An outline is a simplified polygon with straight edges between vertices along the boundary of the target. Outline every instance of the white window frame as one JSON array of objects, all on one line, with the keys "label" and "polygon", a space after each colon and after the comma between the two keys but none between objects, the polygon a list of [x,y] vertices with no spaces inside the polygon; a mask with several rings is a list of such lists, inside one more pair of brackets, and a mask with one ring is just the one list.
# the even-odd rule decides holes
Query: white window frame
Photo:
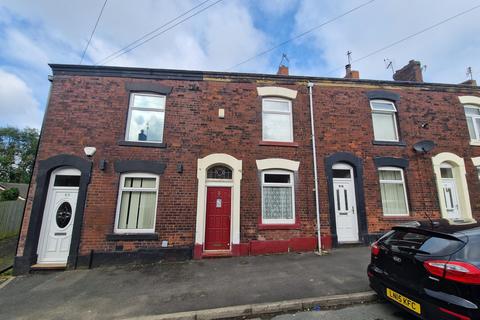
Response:
[{"label": "white window frame", "polygon": [[[380,167],[378,168],[379,176],[379,181],[380,187],[382,183],[393,184],[400,184],[400,182],[403,186],[405,200],[406,208],[406,213],[402,214],[391,214],[383,212],[384,217],[385,216],[409,216],[410,214],[408,199],[405,180],[404,175],[404,169],[402,168],[394,167],[390,167],[386,166],[388,167]],[[401,181],[399,180],[384,180],[380,179],[380,171],[400,171],[401,175]],[[382,212],[383,210],[383,199],[381,198],[382,203]],[[381,197],[381,193],[380,191],[380,197]]]},{"label": "white window frame", "polygon": [[[263,98],[262,101],[262,139],[263,141],[284,142],[292,142],[294,141],[293,132],[293,119],[292,104],[291,100],[279,98],[269,97],[267,98]],[[265,138],[264,121],[264,115],[267,114],[274,114],[289,115],[290,119],[290,139],[288,140],[283,140],[267,139]],[[265,101],[269,101],[280,102],[284,103],[287,102],[289,107],[289,111],[288,112],[276,111],[265,111],[264,108],[264,103]]]},{"label": "white window frame", "polygon": [[[166,97],[165,95],[149,93],[141,92],[131,92],[129,100],[129,109],[128,113],[126,130],[125,135],[125,141],[145,143],[160,144],[164,142],[165,122]],[[162,141],[152,141],[146,140],[148,141],[134,140],[129,140],[130,125],[131,121],[132,110],[137,110],[151,112],[164,113],[164,125],[162,129]],[[150,108],[146,108],[134,107],[134,100],[135,96],[161,97],[163,97],[164,104],[163,108],[158,109]]]},{"label": "white window frame", "polygon": [[[154,233],[155,231],[156,220],[158,205],[159,176],[155,174],[145,173],[126,173],[121,175],[118,194],[116,214],[115,221],[114,229],[114,233],[122,234],[143,233]],[[153,223],[153,227],[148,229],[122,229],[118,228],[119,217],[120,213],[121,205],[121,201],[123,192],[130,192],[135,191],[155,192],[155,207]],[[126,177],[127,178],[156,178],[155,188],[143,188],[124,187]]]},{"label": "white window frame", "polygon": [[[261,190],[262,214],[261,218],[262,220],[262,224],[272,224],[270,225],[287,224],[285,225],[295,224],[296,220],[295,211],[295,191],[294,180],[293,182],[294,177],[293,172],[284,170],[263,170],[261,176]],[[292,194],[292,219],[264,219],[264,187],[290,187]],[[265,183],[265,174],[275,174],[290,175],[290,183]]]},{"label": "white window frame", "polygon": [[471,115],[467,114],[465,109],[468,108],[480,110],[480,106],[472,104],[463,104],[465,116],[467,121],[467,131],[468,129],[468,117],[472,118],[473,126],[476,138],[472,138],[469,131],[469,135],[470,141],[472,144],[480,144],[480,128],[477,124],[475,120],[476,119],[480,119],[480,114],[478,115]]},{"label": "white window frame", "polygon": [[[398,142],[399,140],[399,135],[397,121],[397,109],[395,105],[396,104],[391,101],[378,99],[373,99],[375,100],[370,100],[370,104],[372,115],[372,124],[374,132],[374,140],[377,141]],[[374,113],[381,114],[385,114],[392,115],[396,139],[378,139],[375,135],[375,126],[373,116]],[[394,110],[392,111],[375,109],[372,103],[376,103],[374,102],[381,103],[390,104],[392,105]]]}]

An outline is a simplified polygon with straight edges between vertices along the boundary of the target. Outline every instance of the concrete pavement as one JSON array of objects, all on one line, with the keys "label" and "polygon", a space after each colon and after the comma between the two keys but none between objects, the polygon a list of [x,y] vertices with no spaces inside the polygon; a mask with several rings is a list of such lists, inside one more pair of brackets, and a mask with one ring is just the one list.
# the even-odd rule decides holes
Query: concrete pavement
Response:
[{"label": "concrete pavement", "polygon": [[384,302],[382,303],[377,303],[357,305],[337,310],[315,311],[302,312],[291,314],[284,314],[273,317],[272,320],[350,320],[348,319],[356,320],[411,320],[415,318],[413,317],[397,307],[389,303]]},{"label": "concrete pavement", "polygon": [[318,256],[313,253],[231,258],[180,262],[168,262],[146,265],[96,268],[98,269],[33,274],[16,278],[0,290],[0,309],[3,318],[45,319],[115,319],[251,304],[369,291],[366,267],[369,261],[369,247],[356,247],[338,249],[325,256]]}]

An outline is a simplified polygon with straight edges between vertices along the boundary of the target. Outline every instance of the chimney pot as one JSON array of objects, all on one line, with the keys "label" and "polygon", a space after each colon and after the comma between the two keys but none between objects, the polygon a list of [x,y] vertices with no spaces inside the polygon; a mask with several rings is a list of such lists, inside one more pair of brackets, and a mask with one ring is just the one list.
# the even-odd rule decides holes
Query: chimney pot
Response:
[{"label": "chimney pot", "polygon": [[277,72],[277,75],[289,75],[289,69],[288,67],[284,65],[280,65]]},{"label": "chimney pot", "polygon": [[420,61],[410,60],[408,64],[399,70],[397,70],[393,76],[394,81],[402,81],[419,82],[423,82],[423,78],[421,65]]}]

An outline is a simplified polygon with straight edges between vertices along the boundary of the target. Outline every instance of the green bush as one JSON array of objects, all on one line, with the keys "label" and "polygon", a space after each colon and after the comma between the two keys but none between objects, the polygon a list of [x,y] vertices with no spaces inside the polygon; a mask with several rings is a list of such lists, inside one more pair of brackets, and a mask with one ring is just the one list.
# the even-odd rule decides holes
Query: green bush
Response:
[{"label": "green bush", "polygon": [[19,195],[19,190],[16,188],[10,188],[12,189],[3,190],[5,191],[0,192],[0,201],[10,201],[17,200],[17,199]]}]

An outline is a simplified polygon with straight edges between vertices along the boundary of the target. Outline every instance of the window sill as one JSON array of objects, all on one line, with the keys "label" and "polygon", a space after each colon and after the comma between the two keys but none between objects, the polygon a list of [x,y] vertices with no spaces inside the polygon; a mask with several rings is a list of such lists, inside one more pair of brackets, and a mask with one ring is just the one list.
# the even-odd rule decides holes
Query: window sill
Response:
[{"label": "window sill", "polygon": [[470,142],[471,147],[472,146],[480,146],[480,141],[476,140],[478,141],[472,140]]},{"label": "window sill", "polygon": [[298,147],[299,145],[298,143],[294,142],[286,142],[268,141],[261,141],[260,140],[259,145],[264,146],[274,146],[291,147]]},{"label": "window sill", "polygon": [[409,215],[406,215],[402,216],[382,216],[382,220],[387,221],[404,221],[417,220],[417,219]]},{"label": "window sill", "polygon": [[290,224],[264,224],[260,223],[258,226],[258,230],[296,230],[301,229],[300,223]]},{"label": "window sill", "polygon": [[406,145],[406,143],[402,141],[383,141],[373,140],[372,143],[373,145],[388,146],[396,146],[405,147]]},{"label": "window sill", "polygon": [[126,233],[124,234],[114,233],[112,234],[107,234],[106,236],[106,240],[109,241],[130,241],[149,240],[156,240],[160,239],[158,233]]},{"label": "window sill", "polygon": [[141,147],[163,148],[165,148],[167,147],[166,143],[145,142],[141,141],[128,141],[122,140],[118,142],[119,147],[120,146],[124,146]]}]

